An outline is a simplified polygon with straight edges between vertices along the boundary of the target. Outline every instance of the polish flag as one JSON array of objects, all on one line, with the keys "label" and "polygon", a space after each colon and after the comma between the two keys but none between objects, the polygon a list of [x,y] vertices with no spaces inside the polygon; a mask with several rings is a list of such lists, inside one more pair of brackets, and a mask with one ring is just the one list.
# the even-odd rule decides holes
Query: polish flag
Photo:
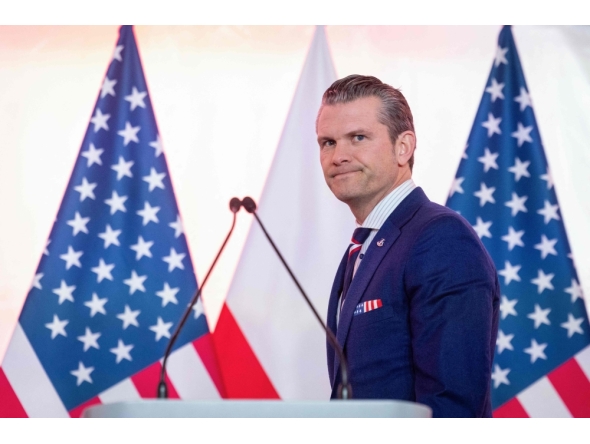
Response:
[{"label": "polish flag", "polygon": [[[258,224],[253,221],[246,243],[213,336],[227,398],[329,399],[330,387],[326,361],[325,334],[264,236]],[[354,221],[346,205],[336,199],[326,185],[320,165],[315,123],[322,95],[336,78],[324,29],[317,26],[286,122],[258,207],[259,216],[320,314],[325,318],[330,290],[336,270],[354,229]]]}]

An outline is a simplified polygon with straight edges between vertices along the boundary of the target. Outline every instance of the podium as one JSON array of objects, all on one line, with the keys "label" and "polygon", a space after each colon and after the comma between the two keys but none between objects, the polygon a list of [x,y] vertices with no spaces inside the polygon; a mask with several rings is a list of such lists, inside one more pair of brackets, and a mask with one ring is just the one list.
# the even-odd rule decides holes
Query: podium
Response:
[{"label": "podium", "polygon": [[121,402],[91,406],[84,411],[82,416],[86,418],[242,418],[360,418],[364,417],[379,418],[408,418],[412,417],[427,418],[433,417],[431,409],[425,405],[407,401],[389,400],[280,401],[274,400],[187,401],[177,400],[159,400],[155,399],[130,402]]}]

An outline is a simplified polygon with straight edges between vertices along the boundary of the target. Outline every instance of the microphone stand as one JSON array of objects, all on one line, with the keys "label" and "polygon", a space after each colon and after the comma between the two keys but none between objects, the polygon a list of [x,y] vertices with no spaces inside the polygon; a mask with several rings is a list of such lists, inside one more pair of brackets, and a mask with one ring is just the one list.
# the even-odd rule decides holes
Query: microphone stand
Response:
[{"label": "microphone stand", "polygon": [[166,381],[166,366],[168,358],[184,324],[185,324],[192,309],[198,300],[205,285],[212,271],[227,243],[235,227],[237,213],[241,207],[241,203],[239,199],[234,197],[230,201],[230,209],[233,214],[233,219],[231,227],[224,241],[203,281],[195,293],[174,332],[168,344],[164,354],[158,387],[157,390],[157,398],[162,399],[168,398],[168,389]]},{"label": "microphone stand", "polygon": [[253,214],[266,237],[291,277],[310,308],[326,333],[331,346],[332,346],[338,355],[341,363],[340,369],[341,371],[341,383],[338,388],[337,392],[338,398],[344,400],[352,398],[352,388],[348,380],[348,365],[344,353],[332,331],[327,327],[310,300],[271,238],[257,214],[256,209],[256,205],[252,198],[246,197],[242,200],[241,204],[249,213]]}]

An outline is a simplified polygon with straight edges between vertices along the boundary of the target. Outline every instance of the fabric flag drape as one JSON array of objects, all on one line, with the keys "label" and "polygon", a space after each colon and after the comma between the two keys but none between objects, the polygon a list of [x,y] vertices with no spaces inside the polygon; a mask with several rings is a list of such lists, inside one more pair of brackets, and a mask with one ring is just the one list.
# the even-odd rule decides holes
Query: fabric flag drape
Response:
[{"label": "fabric flag drape", "polygon": [[[253,223],[213,336],[228,398],[329,399],[330,389],[326,360],[325,335],[258,226]],[[320,166],[315,121],[323,93],[336,77],[323,27],[317,27],[312,42],[259,204],[258,214],[320,313],[325,317],[329,294],[335,272],[354,227],[354,222],[346,206],[335,199],[327,187]]]},{"label": "fabric flag drape", "polygon": [[[21,416],[40,417],[79,416],[84,408],[93,404],[155,397],[161,358],[168,340],[197,285],[145,79],[131,26],[123,26],[59,211],[0,370],[0,416]],[[169,379],[171,398],[219,398],[223,388],[204,313],[200,304],[188,322],[169,361]]]},{"label": "fabric flag drape", "polygon": [[510,27],[505,25],[500,34],[494,61],[466,148],[450,191],[447,205],[465,217],[474,228],[492,257],[498,270],[502,290],[499,329],[491,378],[493,408],[495,417],[590,417],[590,328],[581,290],[552,179],[534,113],[531,99]]}]

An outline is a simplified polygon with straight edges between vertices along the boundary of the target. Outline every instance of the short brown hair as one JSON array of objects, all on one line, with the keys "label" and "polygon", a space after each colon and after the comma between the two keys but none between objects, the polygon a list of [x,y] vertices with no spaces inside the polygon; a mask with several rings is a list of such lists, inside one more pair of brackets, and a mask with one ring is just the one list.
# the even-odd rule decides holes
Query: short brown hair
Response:
[{"label": "short brown hair", "polygon": [[[323,94],[322,101],[318,114],[318,120],[324,106],[342,103],[348,103],[361,98],[370,97],[374,96],[380,99],[382,104],[381,111],[379,115],[379,121],[387,127],[391,141],[394,145],[399,135],[406,131],[411,131],[415,133],[414,129],[413,118],[409,105],[400,90],[384,83],[375,77],[354,74],[338,80],[333,83]],[[413,169],[414,159],[414,154],[408,161],[411,170]]]}]

